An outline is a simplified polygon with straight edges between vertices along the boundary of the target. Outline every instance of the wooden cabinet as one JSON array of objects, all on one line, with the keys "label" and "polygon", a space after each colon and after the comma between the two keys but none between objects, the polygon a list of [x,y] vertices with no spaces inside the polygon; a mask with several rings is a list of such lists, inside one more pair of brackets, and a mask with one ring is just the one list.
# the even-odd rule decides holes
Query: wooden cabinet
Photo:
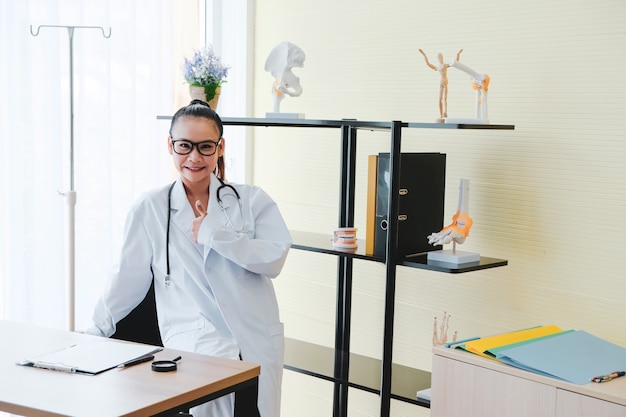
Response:
[{"label": "wooden cabinet", "polygon": [[[602,416],[603,417],[626,417],[626,403],[616,403],[604,400],[591,396],[581,394],[568,391],[564,389],[557,389],[557,404],[555,416],[572,417]],[[626,396],[626,386],[623,386],[623,392]],[[618,381],[611,381],[612,384],[617,384]]]},{"label": "wooden cabinet", "polygon": [[438,347],[433,350],[431,417],[615,417],[626,417],[626,378],[621,378],[605,383],[591,383],[584,385],[577,385],[525,371],[499,362],[458,350]]}]

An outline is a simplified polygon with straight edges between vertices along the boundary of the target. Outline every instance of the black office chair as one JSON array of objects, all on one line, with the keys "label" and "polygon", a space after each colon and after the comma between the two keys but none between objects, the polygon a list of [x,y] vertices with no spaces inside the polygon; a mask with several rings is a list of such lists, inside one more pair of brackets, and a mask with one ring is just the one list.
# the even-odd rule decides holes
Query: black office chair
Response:
[{"label": "black office chair", "polygon": [[[143,301],[124,318],[116,324],[116,331],[111,337],[116,339],[136,342],[159,346],[163,346],[160,331],[159,332],[153,281]],[[258,416],[257,399],[256,395],[247,397],[238,394],[235,398],[235,406],[234,415],[247,417]],[[175,414],[175,417],[193,417],[192,414],[186,413]]]},{"label": "black office chair", "polygon": [[[116,324],[116,332],[110,337],[120,340],[142,343],[159,346],[163,346],[158,325],[154,289],[154,282],[152,282],[148,292],[140,304],[125,317]],[[180,413],[171,417],[194,417],[190,413]]]},{"label": "black office chair", "polygon": [[116,324],[116,331],[111,337],[117,339],[142,343],[159,346],[163,346],[158,324],[156,309],[154,290],[154,281],[143,301],[124,318]]}]

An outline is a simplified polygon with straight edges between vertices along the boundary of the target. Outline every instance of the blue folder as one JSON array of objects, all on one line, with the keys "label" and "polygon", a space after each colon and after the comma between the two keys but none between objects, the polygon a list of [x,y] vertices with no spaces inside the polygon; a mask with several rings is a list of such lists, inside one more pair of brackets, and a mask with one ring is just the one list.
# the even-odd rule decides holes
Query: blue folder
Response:
[{"label": "blue folder", "polygon": [[590,382],[591,378],[613,372],[626,370],[626,348],[612,343],[581,330],[570,332],[564,332],[549,338],[543,338],[531,343],[500,350],[496,355],[497,359],[519,368],[577,384],[585,384]]}]

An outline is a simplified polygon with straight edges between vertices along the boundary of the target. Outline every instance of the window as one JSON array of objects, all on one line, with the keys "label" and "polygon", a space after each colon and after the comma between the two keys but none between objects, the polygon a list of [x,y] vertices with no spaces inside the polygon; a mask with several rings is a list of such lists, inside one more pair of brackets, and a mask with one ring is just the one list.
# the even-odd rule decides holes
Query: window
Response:
[{"label": "window", "polygon": [[[74,225],[76,328],[89,327],[92,309],[116,260],[121,242],[124,218],[132,202],[143,192],[170,181],[174,173],[166,145],[168,121],[157,120],[156,115],[169,115],[187,101],[180,69],[183,55],[205,40],[213,43],[233,69],[229,75],[228,94],[223,93],[218,111],[229,116],[246,115],[246,75],[247,46],[239,44],[246,36],[233,36],[228,32],[246,31],[246,19],[230,19],[234,16],[246,16],[246,2],[147,0],[111,0],[100,2],[30,0],[26,2],[0,2],[0,23],[0,134],[2,142],[0,189],[0,318],[33,323],[50,327],[67,328],[69,298],[66,291],[71,250],[70,227]],[[230,180],[243,181],[245,176],[245,139],[242,132],[236,133],[229,147]],[[66,28],[40,25],[93,26],[97,28],[75,28],[72,37]],[[74,222],[70,218],[72,205],[69,191],[75,191]],[[206,16],[224,25],[204,24]],[[210,35],[204,27],[215,28]],[[30,35],[28,24],[37,36]],[[70,80],[74,88],[70,95]]]}]

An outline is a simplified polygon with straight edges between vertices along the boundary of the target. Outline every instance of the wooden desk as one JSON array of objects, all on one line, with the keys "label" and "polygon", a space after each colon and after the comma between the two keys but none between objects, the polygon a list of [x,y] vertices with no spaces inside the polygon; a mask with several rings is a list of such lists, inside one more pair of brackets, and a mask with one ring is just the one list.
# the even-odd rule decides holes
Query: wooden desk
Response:
[{"label": "wooden desk", "polygon": [[436,347],[433,351],[431,415],[433,417],[572,417],[626,417],[626,376],[604,383],[574,384],[536,374],[459,350]]},{"label": "wooden desk", "polygon": [[0,411],[26,416],[88,416],[95,417],[128,416],[170,416],[191,407],[233,392],[238,396],[245,395],[256,399],[258,390],[259,365],[169,349],[155,354],[156,360],[169,360],[181,355],[177,371],[162,373],[152,371],[150,362],[126,368],[115,369],[93,376],[60,372],[15,365],[26,356],[34,356],[90,340],[95,336],[37,327],[0,320]]}]

